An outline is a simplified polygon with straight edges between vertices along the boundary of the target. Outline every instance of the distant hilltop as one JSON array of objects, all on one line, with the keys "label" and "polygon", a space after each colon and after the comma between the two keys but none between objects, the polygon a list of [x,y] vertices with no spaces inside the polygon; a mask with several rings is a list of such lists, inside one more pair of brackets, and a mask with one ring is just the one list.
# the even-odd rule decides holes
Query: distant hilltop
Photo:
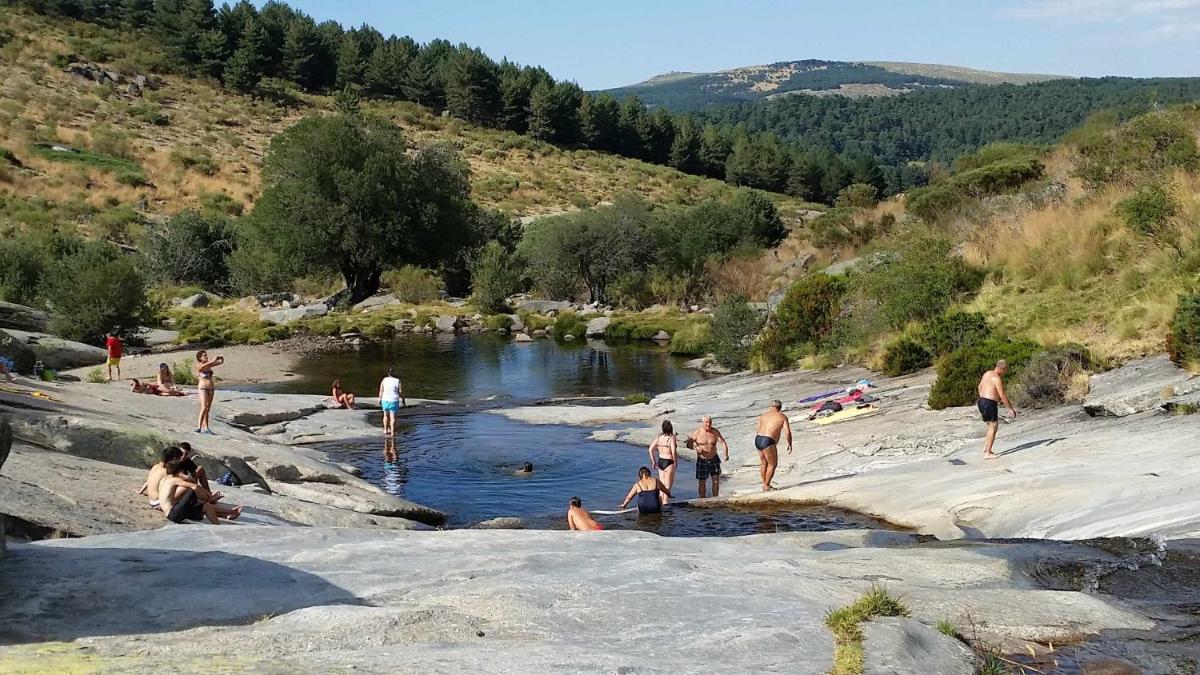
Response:
[{"label": "distant hilltop", "polygon": [[672,72],[656,75],[643,82],[606,91],[619,98],[635,94],[650,106],[663,106],[676,110],[691,110],[718,104],[769,99],[787,95],[843,95],[853,97],[895,95],[922,89],[982,84],[1026,84],[1064,78],[1055,75],[1004,73],[944,65],[880,61],[866,62],[847,62],[810,59],[742,67],[710,73]]}]

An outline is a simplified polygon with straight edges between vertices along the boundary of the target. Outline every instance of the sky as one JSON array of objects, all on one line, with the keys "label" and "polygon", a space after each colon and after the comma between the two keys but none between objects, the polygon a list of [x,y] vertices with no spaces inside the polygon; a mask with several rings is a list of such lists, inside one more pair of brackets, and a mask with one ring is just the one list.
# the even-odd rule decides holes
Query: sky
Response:
[{"label": "sky", "polygon": [[792,0],[608,0],[581,2],[574,0],[286,0],[319,20],[333,19],[347,26],[368,23],[386,34],[408,35],[421,42],[438,37],[479,47],[495,59],[506,57],[524,65],[542,65],[558,79],[574,80],[588,90],[623,86],[669,71],[705,72],[735,67],[801,59],[902,61],[954,65],[997,71],[1085,76],[1200,76],[1200,0]]}]

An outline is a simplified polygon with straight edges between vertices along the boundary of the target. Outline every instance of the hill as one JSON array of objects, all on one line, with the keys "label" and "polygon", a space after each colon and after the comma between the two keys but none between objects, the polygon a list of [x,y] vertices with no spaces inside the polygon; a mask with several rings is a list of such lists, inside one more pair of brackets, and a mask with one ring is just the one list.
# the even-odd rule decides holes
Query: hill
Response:
[{"label": "hill", "polygon": [[709,73],[674,72],[656,76],[644,82],[605,91],[618,98],[634,95],[650,106],[660,106],[679,111],[702,109],[711,106],[738,102],[766,100],[794,94],[826,95],[837,94],[853,97],[888,96],[931,88],[957,87],[972,84],[1025,84],[1056,79],[1058,76],[1001,73],[951,66],[894,62],[844,62],[809,59],[743,67]]}]

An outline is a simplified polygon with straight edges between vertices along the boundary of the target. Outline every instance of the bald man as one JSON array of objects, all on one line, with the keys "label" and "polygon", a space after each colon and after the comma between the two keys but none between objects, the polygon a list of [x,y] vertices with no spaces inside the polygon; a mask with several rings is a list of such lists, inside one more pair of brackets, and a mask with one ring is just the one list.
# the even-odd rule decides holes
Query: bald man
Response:
[{"label": "bald man", "polygon": [[721,461],[717,453],[717,442],[721,443],[724,447],[725,460],[729,461],[729,446],[720,431],[714,427],[710,416],[704,416],[701,421],[701,426],[689,437],[687,445],[695,450],[697,454],[696,465],[696,476],[699,482],[698,495],[701,499],[707,496],[706,483],[711,477],[712,491],[713,498],[719,496],[719,480],[721,472]]},{"label": "bald man", "polygon": [[983,420],[987,426],[984,454],[984,459],[992,459],[998,456],[993,453],[993,446],[999,424],[999,407],[1001,403],[1008,407],[1013,418],[1017,418],[1017,412],[1009,400],[1004,388],[1003,378],[1007,371],[1008,365],[1006,361],[1002,359],[997,362],[994,368],[984,373],[978,385],[978,397],[977,405]]}]

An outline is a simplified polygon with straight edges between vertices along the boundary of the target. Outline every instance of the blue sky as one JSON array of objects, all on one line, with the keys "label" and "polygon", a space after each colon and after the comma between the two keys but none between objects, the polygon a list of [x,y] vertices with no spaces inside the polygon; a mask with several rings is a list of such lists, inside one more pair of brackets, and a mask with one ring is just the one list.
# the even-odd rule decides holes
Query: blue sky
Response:
[{"label": "blue sky", "polygon": [[616,0],[581,2],[567,0],[289,0],[318,20],[333,19],[347,26],[368,23],[387,34],[409,35],[422,42],[438,37],[482,47],[490,56],[545,67],[557,78],[573,79],[588,90],[634,83],[655,74],[676,70],[705,71],[794,59],[885,60],[949,64],[992,70],[1073,75],[1200,76],[1200,0],[841,0],[836,2],[793,0]]}]

